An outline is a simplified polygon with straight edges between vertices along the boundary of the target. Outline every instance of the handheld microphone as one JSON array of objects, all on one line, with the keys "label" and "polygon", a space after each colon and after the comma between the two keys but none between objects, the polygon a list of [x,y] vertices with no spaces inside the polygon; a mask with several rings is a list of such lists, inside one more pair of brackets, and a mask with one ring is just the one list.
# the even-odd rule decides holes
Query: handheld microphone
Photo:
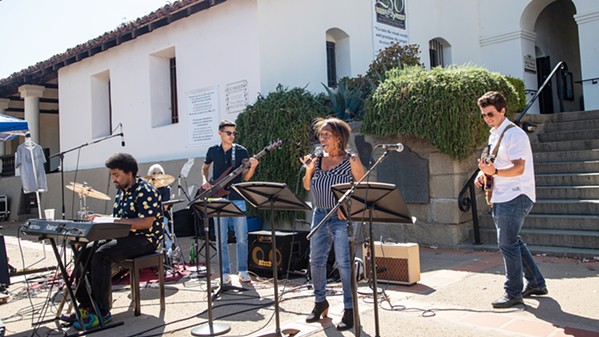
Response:
[{"label": "handheld microphone", "polygon": [[385,150],[388,151],[393,151],[402,152],[404,149],[404,145],[400,143],[396,143],[398,144],[380,144],[376,146],[381,147]]},{"label": "handheld microphone", "polygon": [[321,147],[317,147],[314,151],[314,152],[310,154],[310,157],[303,165],[304,168],[311,163],[313,159],[318,157],[319,156],[323,153],[323,151]]},{"label": "handheld microphone", "polygon": [[125,147],[125,143],[124,138],[123,128],[122,124],[120,124],[121,134],[120,132],[121,140],[121,146],[124,147]]}]

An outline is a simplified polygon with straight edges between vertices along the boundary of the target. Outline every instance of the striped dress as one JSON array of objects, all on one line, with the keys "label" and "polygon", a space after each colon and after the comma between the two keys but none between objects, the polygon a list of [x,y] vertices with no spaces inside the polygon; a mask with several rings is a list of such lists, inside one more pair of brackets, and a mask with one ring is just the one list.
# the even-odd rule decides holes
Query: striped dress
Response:
[{"label": "striped dress", "polygon": [[350,158],[350,154],[346,154],[344,160],[337,166],[329,170],[322,170],[321,167],[322,155],[317,158],[316,169],[310,183],[310,187],[314,197],[314,207],[321,209],[331,209],[337,204],[333,193],[330,187],[336,184],[353,182],[354,181],[351,170]]}]

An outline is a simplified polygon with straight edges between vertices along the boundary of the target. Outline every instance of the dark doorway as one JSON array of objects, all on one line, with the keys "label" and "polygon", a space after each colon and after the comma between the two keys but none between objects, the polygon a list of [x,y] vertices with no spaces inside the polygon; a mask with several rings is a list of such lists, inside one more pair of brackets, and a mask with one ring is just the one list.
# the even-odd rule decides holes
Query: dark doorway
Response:
[{"label": "dark doorway", "polygon": [[[551,79],[546,88],[540,93],[539,98],[539,105],[541,114],[550,114],[554,112],[553,107],[553,88],[552,81]],[[538,85],[539,89],[543,83],[550,74],[552,69],[551,68],[550,59],[548,55],[544,57],[540,57],[536,59],[537,73]]]}]

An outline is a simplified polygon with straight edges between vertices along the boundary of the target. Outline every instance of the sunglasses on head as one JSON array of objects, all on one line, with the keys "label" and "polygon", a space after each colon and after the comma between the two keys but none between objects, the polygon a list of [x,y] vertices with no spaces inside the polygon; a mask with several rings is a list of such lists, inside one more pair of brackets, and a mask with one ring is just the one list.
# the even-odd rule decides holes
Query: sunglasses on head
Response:
[{"label": "sunglasses on head", "polygon": [[221,131],[223,132],[228,136],[232,136],[230,135],[237,136],[238,134],[238,132],[234,131],[233,132],[229,131]]},{"label": "sunglasses on head", "polygon": [[487,113],[481,113],[481,118],[483,118],[483,119],[487,117],[489,118],[493,118],[494,116],[494,112],[491,112]]}]

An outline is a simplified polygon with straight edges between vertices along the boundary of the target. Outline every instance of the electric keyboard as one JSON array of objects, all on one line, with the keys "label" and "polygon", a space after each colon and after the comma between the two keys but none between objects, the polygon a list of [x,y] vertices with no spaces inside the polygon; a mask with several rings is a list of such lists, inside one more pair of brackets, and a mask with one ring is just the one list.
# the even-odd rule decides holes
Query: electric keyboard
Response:
[{"label": "electric keyboard", "polygon": [[52,238],[56,240],[61,240],[66,239],[70,241],[87,242],[110,239],[127,236],[131,228],[131,224],[121,223],[96,223],[87,221],[59,220],[29,219],[21,228],[21,232],[27,235],[33,236],[37,236],[41,239]]}]

